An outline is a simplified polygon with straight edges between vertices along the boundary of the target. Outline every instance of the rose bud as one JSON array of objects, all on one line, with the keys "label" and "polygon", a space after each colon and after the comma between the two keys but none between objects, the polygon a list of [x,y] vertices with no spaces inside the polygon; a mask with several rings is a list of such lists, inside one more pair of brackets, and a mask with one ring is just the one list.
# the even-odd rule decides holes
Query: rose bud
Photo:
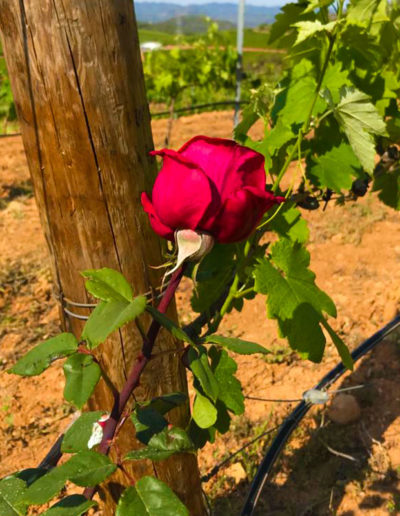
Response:
[{"label": "rose bud", "polygon": [[163,157],[163,165],[156,179],[152,193],[152,201],[145,192],[141,198],[142,204],[149,217],[152,228],[161,237],[174,240],[175,231],[185,229],[208,233],[221,243],[231,243],[245,239],[252,233],[259,223],[264,213],[275,204],[282,202],[284,198],[275,196],[265,189],[266,177],[264,166],[264,156],[231,140],[201,136],[196,136],[190,140],[177,151],[165,149],[150,154]]}]

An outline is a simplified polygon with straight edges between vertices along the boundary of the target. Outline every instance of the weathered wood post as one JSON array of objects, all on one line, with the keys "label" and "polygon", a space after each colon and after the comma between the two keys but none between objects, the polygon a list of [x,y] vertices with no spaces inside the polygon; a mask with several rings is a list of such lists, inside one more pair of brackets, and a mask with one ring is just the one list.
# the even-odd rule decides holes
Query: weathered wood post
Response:
[{"label": "weathered wood post", "polygon": [[[155,164],[148,154],[153,145],[140,56],[136,23],[131,0],[0,0],[0,30],[29,166],[42,222],[50,250],[56,293],[61,304],[65,298],[77,302],[88,302],[80,270],[108,266],[119,270],[134,284],[136,293],[143,293],[159,284],[159,274],[149,267],[161,264],[159,241],[150,228],[140,204],[140,192],[150,189],[155,173]],[[197,464],[194,455],[181,454],[153,465],[148,461],[135,463],[133,474],[135,478],[154,473],[169,484],[189,507],[192,515],[203,515],[203,508]],[[175,391],[187,391],[185,373],[175,353],[164,353],[153,360],[137,393],[139,399]],[[140,335],[132,325],[129,330],[121,332],[101,347],[100,360],[114,384],[121,389],[127,371],[141,346]],[[115,500],[127,480],[115,475],[105,491],[104,515],[114,514]],[[113,401],[104,384],[100,384],[90,408],[108,409]],[[134,447],[133,429],[129,422],[119,436],[118,443],[122,454]],[[175,350],[181,346],[163,331],[157,341],[157,351]],[[63,320],[77,335],[81,332],[82,322],[68,316]],[[174,423],[184,425],[187,418],[187,409],[173,413]]]}]

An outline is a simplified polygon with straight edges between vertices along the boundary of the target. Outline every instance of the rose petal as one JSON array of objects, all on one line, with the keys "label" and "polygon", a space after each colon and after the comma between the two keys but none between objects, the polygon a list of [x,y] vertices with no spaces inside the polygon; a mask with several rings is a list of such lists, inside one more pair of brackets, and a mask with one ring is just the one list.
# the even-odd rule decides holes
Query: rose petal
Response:
[{"label": "rose petal", "polygon": [[198,165],[191,162],[174,151],[165,149],[151,154],[163,156],[163,166],[155,181],[152,195],[152,199],[155,212],[163,224],[174,229],[197,229],[201,221],[207,221],[209,217],[214,217],[220,206],[220,202],[218,194],[208,178]]},{"label": "rose petal", "polygon": [[174,230],[170,228],[162,223],[157,215],[154,210],[154,206],[148,197],[146,193],[143,192],[141,195],[141,199],[142,205],[146,213],[148,214],[151,226],[156,233],[163,238],[169,239],[170,240],[174,240]]},{"label": "rose petal", "polygon": [[264,213],[270,209],[274,204],[279,203],[281,198],[277,198],[270,192],[261,191],[257,188],[253,187],[247,187],[236,192],[229,198],[225,202],[218,217],[215,225],[210,231],[220,243],[230,243],[237,242],[246,238],[253,232],[259,223]]},{"label": "rose petal", "polygon": [[254,186],[264,190],[266,179],[264,165],[264,156],[231,140],[216,138],[211,138],[204,136],[196,136],[183,145],[178,152],[181,156],[201,167],[202,169],[215,185],[220,195],[223,202],[239,189],[245,186]]}]

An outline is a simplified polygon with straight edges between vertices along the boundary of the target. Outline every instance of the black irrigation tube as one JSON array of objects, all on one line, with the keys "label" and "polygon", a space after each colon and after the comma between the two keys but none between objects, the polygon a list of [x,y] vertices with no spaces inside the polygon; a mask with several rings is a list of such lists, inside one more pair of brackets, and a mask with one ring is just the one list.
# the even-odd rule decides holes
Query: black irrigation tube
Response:
[{"label": "black irrigation tube", "polygon": [[[227,101],[223,101],[211,103],[196,105],[186,107],[177,109],[174,110],[174,114],[176,113],[180,113],[189,111],[193,111],[197,109],[202,109],[210,107],[226,105],[233,105],[237,102],[234,100],[229,100]],[[158,116],[171,115],[170,111],[163,111],[165,112],[161,112],[151,113],[152,118],[153,117]],[[240,104],[248,104],[248,101],[241,101]]]},{"label": "black irrigation tube", "polygon": [[[256,507],[262,490],[281,451],[294,430],[310,409],[312,404],[302,401],[296,407],[290,415],[285,419],[261,463],[250,487],[248,495],[240,516],[252,516]],[[366,340],[351,353],[354,363],[371,350],[398,327],[400,326],[400,314],[380,330]],[[323,378],[313,389],[321,389],[329,387],[341,377],[346,370],[343,363],[339,363],[328,373]]]}]

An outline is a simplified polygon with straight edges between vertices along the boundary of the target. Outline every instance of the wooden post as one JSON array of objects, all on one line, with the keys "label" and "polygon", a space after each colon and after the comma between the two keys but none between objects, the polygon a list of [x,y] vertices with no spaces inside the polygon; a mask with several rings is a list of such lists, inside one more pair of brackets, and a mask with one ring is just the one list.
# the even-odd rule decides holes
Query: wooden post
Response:
[{"label": "wooden post", "polygon": [[[0,0],[0,29],[24,144],[42,222],[50,250],[56,294],[61,304],[67,299],[77,302],[88,302],[80,270],[107,266],[121,271],[134,286],[137,293],[143,293],[159,285],[160,275],[148,266],[158,266],[161,262],[159,241],[151,230],[140,203],[140,192],[150,190],[155,174],[155,163],[148,153],[153,147],[148,106],[146,100],[136,24],[131,0]],[[153,464],[149,461],[137,462],[131,471],[135,478],[154,473],[169,484],[187,505],[193,515],[204,515],[197,464],[194,455],[181,454]],[[185,373],[175,351],[181,346],[163,330],[157,341],[156,352],[172,350],[153,359],[136,394],[139,399],[146,399],[163,393],[187,390]],[[141,337],[132,325],[107,341],[100,349],[99,359],[112,381],[120,390],[128,369],[141,347]],[[105,500],[104,515],[114,514],[116,500],[127,480],[117,474],[103,491]],[[100,383],[89,408],[94,409],[110,409],[112,400],[105,383]],[[132,424],[126,423],[118,438],[118,446],[122,454],[136,446]],[[173,423],[183,426],[187,423],[188,407],[175,410],[170,417]],[[82,327],[82,321],[66,316],[63,322],[79,336]],[[176,316],[174,307],[169,315]]]}]

